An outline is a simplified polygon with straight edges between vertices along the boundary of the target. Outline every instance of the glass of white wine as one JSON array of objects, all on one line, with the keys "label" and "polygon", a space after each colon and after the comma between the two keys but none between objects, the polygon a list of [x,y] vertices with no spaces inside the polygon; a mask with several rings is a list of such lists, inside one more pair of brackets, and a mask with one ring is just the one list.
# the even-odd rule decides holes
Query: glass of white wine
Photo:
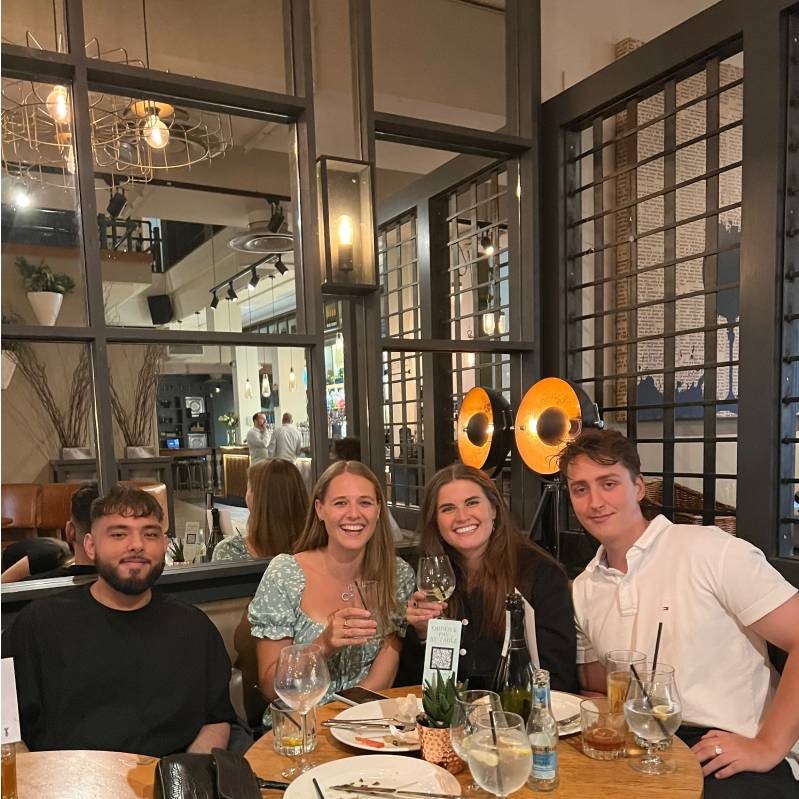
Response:
[{"label": "glass of white wine", "polygon": [[309,750],[307,731],[307,715],[325,695],[330,685],[330,676],[321,648],[312,644],[289,645],[282,649],[277,663],[274,680],[274,689],[279,698],[289,707],[300,712],[301,753],[296,768],[296,773],[303,773],[314,766],[305,759],[305,753]]},{"label": "glass of white wine", "polygon": [[428,600],[434,602],[444,602],[451,596],[455,589],[456,583],[455,573],[447,555],[420,556],[417,571],[417,588],[425,593]]},{"label": "glass of white wine", "polygon": [[[478,714],[472,713],[481,709],[502,711],[499,694],[486,690],[465,690],[456,694],[450,728],[450,739],[454,750],[461,759],[466,761],[471,737],[475,728],[474,722]],[[473,794],[479,792],[479,786],[473,782],[465,787],[466,794]]]},{"label": "glass of white wine", "polygon": [[670,773],[675,770],[676,764],[672,761],[663,760],[657,752],[658,744],[675,733],[681,722],[681,701],[674,676],[674,670],[670,667],[662,669],[634,671],[624,705],[624,717],[632,732],[646,743],[647,753],[639,760],[630,760],[630,766],[637,771],[654,775]]},{"label": "glass of white wine", "polygon": [[476,708],[470,712],[474,717],[474,730],[470,737],[466,754],[471,773],[476,783],[486,791],[502,799],[521,788],[530,774],[532,751],[526,732],[525,720],[517,714],[489,709]]}]

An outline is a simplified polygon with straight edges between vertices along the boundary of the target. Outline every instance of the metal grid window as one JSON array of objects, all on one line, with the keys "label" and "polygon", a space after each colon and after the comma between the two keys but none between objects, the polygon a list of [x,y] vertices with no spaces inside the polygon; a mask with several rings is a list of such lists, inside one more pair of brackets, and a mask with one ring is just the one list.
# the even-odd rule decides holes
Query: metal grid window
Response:
[{"label": "metal grid window", "polygon": [[796,499],[799,488],[799,383],[799,268],[799,248],[797,242],[799,231],[799,164],[796,153],[799,142],[799,14],[795,13],[790,16],[787,68],[787,109],[784,241],[783,274],[782,381],[781,435],[780,526],[778,555],[799,558],[799,504]]},{"label": "metal grid window", "polygon": [[509,283],[507,214],[507,170],[502,166],[460,185],[448,195],[447,213],[451,309],[450,326],[452,339],[484,338],[508,341],[508,305]]},{"label": "metal grid window", "polygon": [[[383,351],[383,384],[387,498],[390,505],[418,508],[425,479],[422,440],[422,358],[420,353]],[[380,226],[378,233],[378,258],[381,293],[381,326],[384,337],[419,339],[421,335],[417,252],[416,217],[413,212]]]},{"label": "metal grid window", "polygon": [[422,402],[421,379],[422,357],[419,352],[383,351],[383,381],[387,500],[393,506],[420,507],[421,491],[425,481],[422,441]]},{"label": "metal grid window", "polygon": [[419,293],[416,225],[415,215],[410,214],[379,228],[378,235],[378,252],[381,294],[381,320],[384,336],[418,339],[421,333],[419,306]]},{"label": "metal grid window", "polygon": [[739,247],[741,228],[741,186],[743,63],[740,54],[721,62],[716,56],[657,85],[653,90],[581,123],[566,135],[568,372],[599,404],[606,421],[637,441],[652,504],[678,521],[718,524],[733,532],[735,528],[737,454]]}]

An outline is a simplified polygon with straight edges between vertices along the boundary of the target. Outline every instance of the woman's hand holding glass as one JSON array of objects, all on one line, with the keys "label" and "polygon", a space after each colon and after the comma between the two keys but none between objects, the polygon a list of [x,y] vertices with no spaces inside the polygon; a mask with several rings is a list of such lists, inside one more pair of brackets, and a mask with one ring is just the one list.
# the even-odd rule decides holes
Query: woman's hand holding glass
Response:
[{"label": "woman's hand holding glass", "polygon": [[375,637],[377,630],[377,623],[367,609],[347,606],[336,610],[328,616],[328,622],[318,641],[328,655],[348,646],[354,646],[366,644]]},{"label": "woman's hand holding glass", "polygon": [[430,620],[441,617],[447,606],[447,602],[440,602],[428,601],[425,591],[416,591],[411,596],[408,603],[406,613],[406,617],[408,624],[414,628],[420,640],[426,640],[427,634],[427,625]]}]

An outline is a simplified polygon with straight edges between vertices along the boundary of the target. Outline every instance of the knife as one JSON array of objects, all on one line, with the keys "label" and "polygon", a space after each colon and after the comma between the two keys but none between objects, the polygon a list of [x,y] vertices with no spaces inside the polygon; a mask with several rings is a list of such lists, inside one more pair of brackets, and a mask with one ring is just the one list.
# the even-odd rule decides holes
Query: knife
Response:
[{"label": "knife", "polygon": [[256,777],[260,789],[271,789],[284,791],[289,787],[289,783],[270,780],[263,779],[259,777]]},{"label": "knife", "polygon": [[404,798],[405,797],[412,797],[430,799],[461,799],[460,794],[437,793],[427,791],[423,792],[419,792],[397,788],[393,788],[373,786],[359,786],[351,784],[332,786],[330,790],[335,790],[352,793],[360,793],[366,795],[387,797],[387,796]]}]

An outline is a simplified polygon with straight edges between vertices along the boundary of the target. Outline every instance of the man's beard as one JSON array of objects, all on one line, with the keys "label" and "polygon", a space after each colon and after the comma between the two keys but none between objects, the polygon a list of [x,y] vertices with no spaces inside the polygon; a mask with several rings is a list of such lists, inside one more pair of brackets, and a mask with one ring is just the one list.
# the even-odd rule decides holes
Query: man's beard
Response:
[{"label": "man's beard", "polygon": [[118,574],[118,569],[96,559],[95,566],[97,573],[113,588],[120,593],[130,596],[135,596],[143,594],[154,585],[163,572],[164,566],[164,560],[150,568],[149,572],[142,576],[123,578]]}]

